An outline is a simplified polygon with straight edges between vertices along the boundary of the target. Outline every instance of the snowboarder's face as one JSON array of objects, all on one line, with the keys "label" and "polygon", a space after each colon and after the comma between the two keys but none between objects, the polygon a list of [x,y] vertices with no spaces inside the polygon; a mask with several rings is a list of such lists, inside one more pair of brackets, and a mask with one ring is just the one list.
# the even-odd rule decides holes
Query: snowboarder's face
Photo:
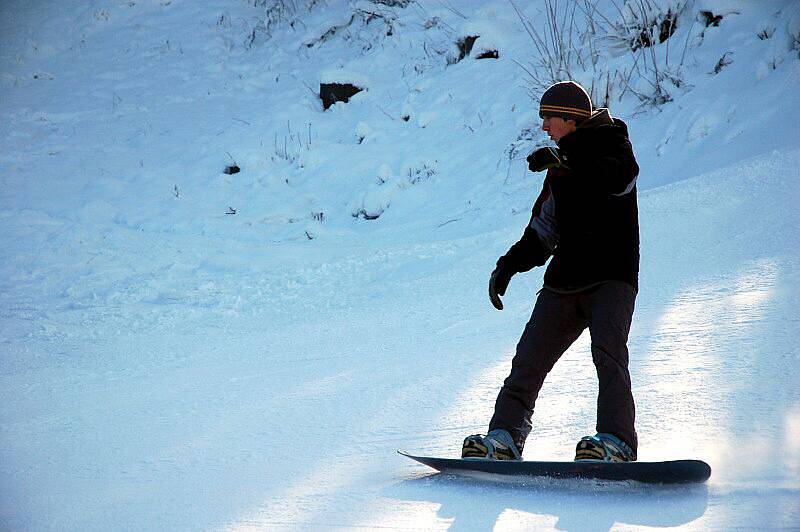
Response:
[{"label": "snowboarder's face", "polygon": [[575,120],[565,120],[560,117],[543,117],[542,130],[548,133],[549,136],[553,141],[558,142],[562,137],[576,129]]}]

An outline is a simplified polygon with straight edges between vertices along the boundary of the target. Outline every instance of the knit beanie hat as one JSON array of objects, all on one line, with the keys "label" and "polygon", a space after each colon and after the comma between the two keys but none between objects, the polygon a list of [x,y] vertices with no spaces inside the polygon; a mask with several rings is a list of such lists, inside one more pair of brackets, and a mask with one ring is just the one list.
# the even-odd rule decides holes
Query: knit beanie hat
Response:
[{"label": "knit beanie hat", "polygon": [[560,117],[564,119],[570,119],[574,120],[578,123],[591,116],[592,110],[592,105],[590,97],[584,88],[574,81],[566,81],[553,84],[543,94],[540,101],[540,109],[539,113],[541,118],[550,117]]}]

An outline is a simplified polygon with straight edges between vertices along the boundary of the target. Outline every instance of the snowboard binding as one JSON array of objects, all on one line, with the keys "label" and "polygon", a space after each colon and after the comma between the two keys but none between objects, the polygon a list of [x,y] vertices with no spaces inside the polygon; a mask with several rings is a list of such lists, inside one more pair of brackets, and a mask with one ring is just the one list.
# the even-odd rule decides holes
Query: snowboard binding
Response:
[{"label": "snowboard binding", "polygon": [[599,433],[594,436],[587,436],[582,438],[577,445],[575,461],[583,461],[587,460],[609,462],[632,462],[637,460],[636,454],[624,441],[611,434],[603,433]]},{"label": "snowboard binding", "polygon": [[469,458],[495,460],[522,460],[521,455],[513,441],[512,437],[507,431],[500,429],[491,430],[487,435],[478,434],[469,436],[464,440],[462,448],[462,458]]}]

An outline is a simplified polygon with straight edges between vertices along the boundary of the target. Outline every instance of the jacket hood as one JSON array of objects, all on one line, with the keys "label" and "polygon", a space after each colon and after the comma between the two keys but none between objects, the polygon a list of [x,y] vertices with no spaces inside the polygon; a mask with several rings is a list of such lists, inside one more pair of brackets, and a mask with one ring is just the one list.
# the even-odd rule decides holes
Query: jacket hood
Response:
[{"label": "jacket hood", "polygon": [[615,122],[607,108],[599,108],[594,110],[590,117],[581,123],[578,127],[587,129],[604,125],[613,125]]},{"label": "jacket hood", "polygon": [[626,123],[621,119],[612,117],[607,108],[597,108],[589,118],[584,121],[576,128],[576,132],[584,132],[582,134],[596,131],[601,128],[611,127],[618,134],[628,138],[628,128]]}]

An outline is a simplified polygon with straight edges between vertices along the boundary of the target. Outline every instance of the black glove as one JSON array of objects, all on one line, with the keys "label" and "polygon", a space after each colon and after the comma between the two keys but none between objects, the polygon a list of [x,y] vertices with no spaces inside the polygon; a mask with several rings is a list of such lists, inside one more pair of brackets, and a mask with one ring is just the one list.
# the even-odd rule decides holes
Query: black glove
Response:
[{"label": "black glove", "polygon": [[549,147],[544,147],[536,150],[527,157],[528,166],[531,171],[536,172],[542,171],[550,168],[564,166],[564,161],[560,152],[557,148]]},{"label": "black glove", "polygon": [[514,273],[509,268],[498,265],[492,273],[490,278],[489,287],[489,293],[490,301],[497,310],[503,310],[503,304],[499,296],[503,296]]}]

